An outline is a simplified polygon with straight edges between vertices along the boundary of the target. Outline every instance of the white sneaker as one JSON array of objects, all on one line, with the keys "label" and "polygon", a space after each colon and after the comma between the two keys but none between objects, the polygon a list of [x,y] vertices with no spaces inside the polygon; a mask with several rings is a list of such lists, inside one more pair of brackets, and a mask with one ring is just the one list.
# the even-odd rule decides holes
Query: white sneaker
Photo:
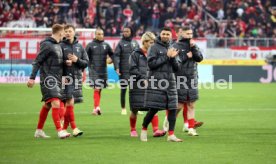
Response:
[{"label": "white sneaker", "polygon": [[138,111],[138,113],[139,115],[143,115],[145,113],[141,111]]},{"label": "white sneaker", "polygon": [[166,115],[163,123],[163,130],[167,132],[168,132],[169,127],[169,123]]},{"label": "white sneaker", "polygon": [[122,115],[127,115],[127,113],[126,109],[122,109],[121,114]]},{"label": "white sneaker", "polygon": [[44,131],[40,129],[36,129],[34,136],[36,138],[50,138],[50,136],[46,135]]},{"label": "white sneaker", "polygon": [[174,135],[169,135],[167,139],[167,141],[174,142],[182,142],[183,140],[178,138],[173,134]]},{"label": "white sneaker", "polygon": [[189,123],[184,123],[183,126],[183,132],[188,132],[189,131],[188,124]]},{"label": "white sneaker", "polygon": [[198,136],[198,135],[195,129],[191,128],[188,130],[188,135],[191,136]]},{"label": "white sneaker", "polygon": [[83,131],[82,131],[77,128],[76,127],[73,131],[73,135],[74,137],[81,136],[83,133]]},{"label": "white sneaker", "polygon": [[147,131],[146,130],[142,130],[141,132],[140,139],[141,141],[146,142],[147,142]]},{"label": "white sneaker", "polygon": [[71,136],[72,135],[65,130],[62,130],[58,132],[58,136],[60,139],[64,139]]}]

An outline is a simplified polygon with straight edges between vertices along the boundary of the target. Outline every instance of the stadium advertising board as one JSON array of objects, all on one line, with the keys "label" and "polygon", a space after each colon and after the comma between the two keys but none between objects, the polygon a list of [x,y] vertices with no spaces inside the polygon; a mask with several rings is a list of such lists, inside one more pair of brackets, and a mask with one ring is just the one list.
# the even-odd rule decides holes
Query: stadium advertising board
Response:
[{"label": "stadium advertising board", "polygon": [[232,59],[239,59],[244,60],[242,59],[249,60],[264,60],[268,55],[272,55],[276,54],[276,47],[251,47],[244,46],[240,47],[231,47],[231,53]]},{"label": "stadium advertising board", "polygon": [[[30,60],[35,59],[36,55],[39,50],[39,44],[42,39],[43,38],[29,38],[23,37],[21,38],[0,38],[0,60],[17,59],[28,59]],[[203,40],[197,40],[196,42],[199,47],[203,53],[204,54],[205,54],[207,45],[206,40],[202,39]],[[114,50],[116,46],[120,39],[121,38],[115,37],[117,38],[106,38],[106,40],[105,41],[109,43]],[[85,47],[90,41],[91,43],[91,39],[82,39],[82,38],[78,41]],[[140,41],[139,44],[141,44]]]}]

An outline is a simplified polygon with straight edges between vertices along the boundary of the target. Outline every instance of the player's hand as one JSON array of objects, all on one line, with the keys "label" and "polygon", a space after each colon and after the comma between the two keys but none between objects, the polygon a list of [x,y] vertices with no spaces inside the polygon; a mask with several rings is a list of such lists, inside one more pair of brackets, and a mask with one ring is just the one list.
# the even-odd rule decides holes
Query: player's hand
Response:
[{"label": "player's hand", "polygon": [[173,58],[177,56],[179,52],[180,51],[174,48],[169,48],[167,54],[168,57]]},{"label": "player's hand", "polygon": [[68,66],[72,66],[72,60],[66,60],[66,65]]},{"label": "player's hand", "polygon": [[187,53],[188,58],[192,58],[193,55],[191,51]]},{"label": "player's hand", "polygon": [[194,39],[190,39],[190,47],[194,47],[195,45],[195,40]]},{"label": "player's hand", "polygon": [[78,58],[77,56],[73,54],[69,54],[68,56],[69,60],[70,60],[74,63],[77,62]]},{"label": "player's hand", "polygon": [[119,75],[121,75],[120,71],[118,70],[120,69],[116,69],[116,73]]},{"label": "player's hand", "polygon": [[32,88],[34,86],[35,82],[35,80],[31,79],[29,79],[27,83],[27,87],[30,88]]}]

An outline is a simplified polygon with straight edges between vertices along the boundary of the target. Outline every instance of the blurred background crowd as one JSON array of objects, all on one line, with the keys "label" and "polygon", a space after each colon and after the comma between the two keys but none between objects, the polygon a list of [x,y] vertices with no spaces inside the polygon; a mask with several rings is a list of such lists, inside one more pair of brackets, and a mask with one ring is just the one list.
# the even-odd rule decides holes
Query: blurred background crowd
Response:
[{"label": "blurred background crowd", "polygon": [[127,25],[132,27],[136,34],[140,36],[147,30],[156,31],[162,27],[167,26],[173,29],[183,25],[191,25],[195,31],[195,38],[208,37],[218,37],[263,38],[267,37],[271,38],[276,37],[276,0],[182,0],[0,0],[0,27],[17,27],[21,26],[36,27],[41,27],[43,28],[50,27],[55,23],[68,23],[73,24],[80,28],[94,28],[99,27],[103,28],[106,36],[119,36],[121,32],[122,27]]}]

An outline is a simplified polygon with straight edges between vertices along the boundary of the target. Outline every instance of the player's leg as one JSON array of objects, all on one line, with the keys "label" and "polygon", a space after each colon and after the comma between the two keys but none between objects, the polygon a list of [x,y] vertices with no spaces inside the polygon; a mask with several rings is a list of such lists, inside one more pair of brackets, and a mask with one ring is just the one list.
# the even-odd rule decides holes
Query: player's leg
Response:
[{"label": "player's leg", "polygon": [[52,98],[50,101],[52,110],[52,118],[57,131],[58,131],[58,134],[59,138],[63,139],[69,137],[70,135],[70,133],[68,133],[62,129],[60,121],[60,114],[59,116],[60,110],[59,112],[60,108],[60,99],[56,98]]},{"label": "player's leg", "polygon": [[193,136],[198,136],[198,135],[195,129],[195,102],[189,102],[187,103],[188,111],[188,125],[189,123],[188,128],[189,128],[188,132],[188,135]]},{"label": "player's leg", "polygon": [[167,140],[169,141],[176,142],[182,142],[182,140],[176,137],[174,133],[175,124],[176,120],[176,110],[168,110],[168,115],[169,127],[168,136]]},{"label": "player's leg", "polygon": [[100,105],[101,93],[101,89],[99,88],[95,88],[94,91],[94,109],[92,113],[94,115],[101,115]]},{"label": "player's leg", "polygon": [[154,116],[158,111],[158,109],[151,109],[153,108],[149,109],[149,110],[144,118],[142,125],[142,128],[140,137],[141,141],[145,141],[146,143],[147,139],[147,129],[149,124]]},{"label": "player's leg", "polygon": [[152,122],[153,136],[154,137],[161,137],[165,135],[166,133],[167,132],[163,130],[159,130],[159,118],[157,114],[156,113],[152,119],[151,124]]},{"label": "player's leg", "polygon": [[121,114],[123,115],[127,115],[127,112],[125,107],[126,101],[126,95],[127,89],[127,85],[125,85],[121,84],[121,91],[120,96],[121,110],[122,108]]},{"label": "player's leg", "polygon": [[184,105],[184,103],[180,103],[179,101],[178,106],[178,108],[176,112],[176,116],[178,116],[179,112],[183,109]]},{"label": "player's leg", "polygon": [[65,105],[63,101],[61,101],[60,104],[60,117],[62,127],[64,123],[65,111],[66,113]]},{"label": "player's leg", "polygon": [[165,117],[163,123],[163,130],[167,132],[169,127],[168,116],[168,110],[165,110]]},{"label": "player's leg", "polygon": [[[167,132],[169,128],[168,115],[168,111],[166,111],[166,115],[163,123],[163,130]],[[178,103],[178,108],[176,112],[177,112],[176,115],[178,115],[178,113],[182,110],[183,106],[183,103]]]},{"label": "player's leg", "polygon": [[73,131],[73,136],[75,137],[80,136],[84,133],[82,131],[77,128],[75,120],[74,109],[74,98],[70,98],[72,99],[68,99],[66,102],[66,116],[68,121],[69,121],[71,128]]},{"label": "player's leg", "polygon": [[130,130],[131,128],[130,132],[130,136],[133,137],[138,137],[138,135],[136,129],[137,116],[138,110],[136,109],[132,109],[130,115],[129,119],[130,123]]},{"label": "player's leg", "polygon": [[45,103],[42,107],[40,111],[39,118],[36,131],[35,132],[34,137],[39,138],[50,138],[50,136],[46,135],[44,131],[43,130],[44,125],[48,115],[48,113],[51,107],[50,105]]},{"label": "player's leg", "polygon": [[183,106],[183,114],[182,112],[183,116],[183,122],[184,120],[183,130],[184,132],[188,132],[188,107],[187,103],[184,103]]}]

